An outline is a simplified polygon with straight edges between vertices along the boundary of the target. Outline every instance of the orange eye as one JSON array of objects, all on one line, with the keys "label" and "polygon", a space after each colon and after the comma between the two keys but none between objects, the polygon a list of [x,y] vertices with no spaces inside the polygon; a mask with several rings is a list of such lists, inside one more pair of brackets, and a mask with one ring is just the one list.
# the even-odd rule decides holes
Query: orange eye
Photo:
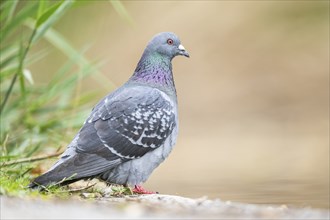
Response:
[{"label": "orange eye", "polygon": [[172,39],[168,39],[167,42],[167,44],[172,45],[173,44],[173,40]]}]

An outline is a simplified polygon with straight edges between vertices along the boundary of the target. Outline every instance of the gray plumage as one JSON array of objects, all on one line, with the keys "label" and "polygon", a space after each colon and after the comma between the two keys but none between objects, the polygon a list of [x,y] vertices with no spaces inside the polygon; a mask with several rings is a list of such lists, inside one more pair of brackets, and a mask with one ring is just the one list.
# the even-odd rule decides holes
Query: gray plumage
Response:
[{"label": "gray plumage", "polygon": [[177,98],[173,77],[171,60],[178,55],[190,56],[181,44],[179,38],[173,33],[165,32],[157,35],[149,42],[132,76],[124,85],[105,97],[96,105],[80,130],[61,157],[46,173],[33,180],[29,186],[32,188],[41,185],[45,186],[61,182],[62,186],[81,179],[98,178],[109,183],[135,186],[145,182],[154,169],[169,155],[176,141],[178,130],[178,121]]}]

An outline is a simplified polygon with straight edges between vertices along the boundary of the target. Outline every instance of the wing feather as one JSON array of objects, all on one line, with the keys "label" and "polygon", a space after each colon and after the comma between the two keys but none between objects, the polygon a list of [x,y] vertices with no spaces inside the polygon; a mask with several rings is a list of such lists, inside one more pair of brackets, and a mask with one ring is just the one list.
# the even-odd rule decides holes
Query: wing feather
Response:
[{"label": "wing feather", "polygon": [[172,131],[175,125],[175,111],[173,103],[164,98],[162,92],[155,88],[137,87],[130,90],[124,90],[111,99],[103,99],[102,104],[98,104],[87,121],[82,130],[82,134],[86,129],[86,135],[78,141],[79,150],[85,152],[94,152],[99,148],[104,148],[108,149],[109,155],[105,154],[99,154],[100,156],[111,160],[117,156],[124,160],[138,158],[151,151],[161,146]]},{"label": "wing feather", "polygon": [[[94,109],[84,125],[71,145],[74,146],[74,154],[64,155],[58,164],[54,165],[50,172],[59,177],[67,177],[76,174],[75,179],[94,176],[113,168],[119,164],[132,159],[139,158],[151,151],[163,145],[166,139],[172,131],[175,125],[175,111],[173,103],[164,98],[162,93],[158,90],[153,88],[138,87],[133,89],[122,90],[114,96],[104,98]],[[72,152],[71,148],[68,152]]]}]

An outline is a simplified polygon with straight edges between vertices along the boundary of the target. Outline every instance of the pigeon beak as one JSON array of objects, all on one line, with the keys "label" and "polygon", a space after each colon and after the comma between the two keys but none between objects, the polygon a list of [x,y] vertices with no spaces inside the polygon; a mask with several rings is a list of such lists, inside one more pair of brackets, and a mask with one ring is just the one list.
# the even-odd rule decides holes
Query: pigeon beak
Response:
[{"label": "pigeon beak", "polygon": [[184,46],[180,44],[178,47],[179,51],[179,55],[182,55],[189,58],[190,57],[189,53],[185,50]]}]

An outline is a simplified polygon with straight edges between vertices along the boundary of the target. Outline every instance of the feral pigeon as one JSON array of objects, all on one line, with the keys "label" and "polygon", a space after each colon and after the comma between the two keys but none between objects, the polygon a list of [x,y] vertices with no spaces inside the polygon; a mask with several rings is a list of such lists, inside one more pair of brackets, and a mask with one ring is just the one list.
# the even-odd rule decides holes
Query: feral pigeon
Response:
[{"label": "feral pigeon", "polygon": [[109,184],[120,184],[125,186],[134,187],[132,192],[141,193],[151,193],[142,188],[141,183],[145,182],[152,172],[170,153],[176,141],[178,130],[178,121],[177,98],[173,77],[171,60],[177,55],[190,56],[174,33],[164,32],[154,36],[147,46],[131,78],[122,86],[102,99],[94,108],[82,127],[60,158],[47,172],[36,178],[30,183],[29,188],[37,188],[54,184],[65,185],[83,179],[97,178]]}]

